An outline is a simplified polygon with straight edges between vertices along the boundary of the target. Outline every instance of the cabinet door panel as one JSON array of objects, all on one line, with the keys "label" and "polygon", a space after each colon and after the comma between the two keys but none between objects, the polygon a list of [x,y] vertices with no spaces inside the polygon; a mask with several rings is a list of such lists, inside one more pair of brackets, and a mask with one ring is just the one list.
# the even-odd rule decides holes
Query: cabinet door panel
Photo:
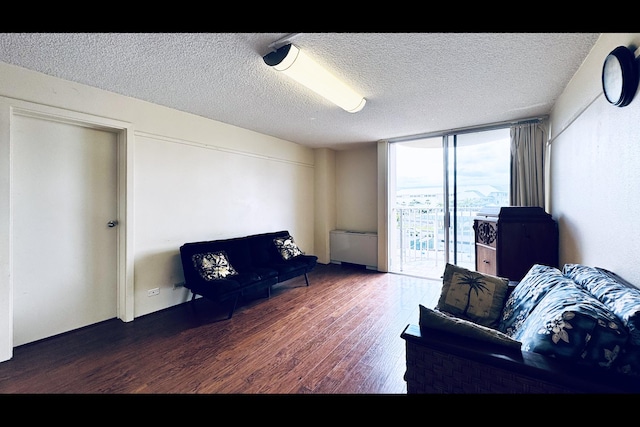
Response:
[{"label": "cabinet door panel", "polygon": [[494,249],[479,245],[476,245],[476,270],[484,274],[497,275],[496,255],[496,251]]}]

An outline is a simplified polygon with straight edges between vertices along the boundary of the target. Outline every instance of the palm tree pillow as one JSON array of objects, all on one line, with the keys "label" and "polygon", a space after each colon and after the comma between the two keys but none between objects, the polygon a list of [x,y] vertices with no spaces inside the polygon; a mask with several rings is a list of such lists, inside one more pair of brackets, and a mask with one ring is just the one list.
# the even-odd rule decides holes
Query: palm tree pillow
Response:
[{"label": "palm tree pillow", "polygon": [[469,320],[481,325],[493,328],[498,327],[502,310],[507,293],[509,280],[505,278],[484,274],[447,263],[443,277],[443,284],[440,297],[436,308],[441,311],[449,313],[460,318]]}]

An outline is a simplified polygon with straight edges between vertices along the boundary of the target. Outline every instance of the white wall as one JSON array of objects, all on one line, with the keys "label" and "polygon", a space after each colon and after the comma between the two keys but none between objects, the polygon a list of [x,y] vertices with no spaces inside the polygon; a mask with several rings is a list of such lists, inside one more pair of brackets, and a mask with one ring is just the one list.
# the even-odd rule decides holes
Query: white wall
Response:
[{"label": "white wall", "polygon": [[[134,236],[131,246],[134,260],[135,318],[186,301],[188,295],[185,289],[173,290],[173,284],[184,279],[178,256],[179,246],[188,241],[216,239],[284,229],[288,229],[305,252],[314,253],[314,150],[293,143],[178,111],[0,63],[0,94],[10,105],[13,100],[68,110],[129,123],[134,131],[129,143],[133,145],[133,163],[128,178],[133,180]],[[4,107],[0,113],[0,260],[0,362],[12,356],[12,302],[10,232],[10,108]],[[147,298],[147,289],[160,288],[160,296]]]},{"label": "white wall", "polygon": [[560,239],[560,263],[580,263],[610,269],[635,285],[640,287],[640,264],[638,260],[640,253],[640,222],[636,219],[640,208],[640,102],[640,94],[636,94],[630,105],[622,108],[610,105],[602,94],[601,77],[602,65],[608,53],[618,46],[640,46],[640,33],[626,34],[617,33],[602,35],[581,67],[556,103],[550,118],[550,212],[559,223]]},{"label": "white wall", "polygon": [[318,262],[324,264],[330,263],[330,231],[336,228],[336,202],[335,198],[336,182],[336,151],[329,149],[323,148],[315,150],[315,233],[314,237],[315,247],[315,255],[318,256]]},{"label": "white wall", "polygon": [[370,145],[353,149],[336,151],[336,202],[337,210],[336,229],[363,232],[377,232],[378,224],[377,166],[378,168],[377,145],[375,142]]},{"label": "white wall", "polygon": [[[305,252],[313,253],[313,165],[304,165],[196,144],[183,140],[137,135],[136,140],[135,167],[135,288],[136,316],[154,311],[161,307],[185,301],[187,296],[186,289],[173,291],[173,284],[183,281],[182,269],[177,249],[182,243],[203,240],[211,240],[288,229]],[[147,298],[146,291],[159,286],[161,290],[159,297]]]}]

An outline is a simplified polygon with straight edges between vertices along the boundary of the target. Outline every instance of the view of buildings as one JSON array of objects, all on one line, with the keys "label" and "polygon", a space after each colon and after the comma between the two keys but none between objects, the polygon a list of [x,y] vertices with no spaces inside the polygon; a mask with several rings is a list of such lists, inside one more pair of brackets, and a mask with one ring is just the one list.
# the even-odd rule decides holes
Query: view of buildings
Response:
[{"label": "view of buildings", "polygon": [[390,271],[438,279],[442,275],[446,261],[475,270],[475,233],[473,227],[474,218],[488,207],[509,206],[509,130],[493,131],[493,139],[483,135],[483,143],[468,143],[457,149],[457,164],[455,180],[449,170],[449,186],[448,205],[449,225],[445,228],[443,153],[439,137],[421,147],[414,143],[404,147],[400,144],[396,147],[395,184],[391,215],[390,246]]}]

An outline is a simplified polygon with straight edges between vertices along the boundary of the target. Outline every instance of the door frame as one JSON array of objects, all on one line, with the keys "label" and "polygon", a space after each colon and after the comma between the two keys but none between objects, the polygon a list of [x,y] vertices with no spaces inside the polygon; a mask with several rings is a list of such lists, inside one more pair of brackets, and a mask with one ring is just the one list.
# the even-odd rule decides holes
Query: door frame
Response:
[{"label": "door frame", "polygon": [[[392,206],[395,202],[397,185],[395,175],[398,166],[394,146],[396,144],[419,142],[423,140],[438,139],[442,151],[443,173],[442,181],[443,189],[442,205],[443,241],[443,264],[448,263],[460,265],[458,257],[458,215],[459,210],[457,201],[459,196],[458,189],[459,177],[458,158],[461,148],[469,144],[466,140],[461,142],[460,137],[468,134],[476,135],[476,144],[483,144],[492,140],[487,138],[495,137],[495,131],[504,131],[508,137],[508,128],[515,123],[504,123],[485,126],[410,136],[392,139],[385,141],[387,181],[386,197],[384,200],[385,218],[388,218],[385,227],[388,236],[394,236],[395,218],[393,214]],[[388,247],[388,254],[395,250],[398,243],[392,237],[388,237],[385,243]],[[390,268],[390,262],[387,262],[387,271],[404,274],[396,268]],[[452,200],[450,196],[450,192],[454,194]],[[453,240],[453,245],[449,243]],[[425,277],[433,279],[435,277]]]},{"label": "door frame", "polygon": [[134,299],[133,202],[134,128],[131,123],[121,121],[0,96],[0,199],[9,201],[0,210],[0,361],[10,360],[13,355],[13,286],[12,264],[13,256],[11,245],[13,209],[12,210],[11,155],[12,150],[11,125],[15,116],[25,116],[112,132],[117,135],[117,209],[119,222],[116,248],[117,252],[117,318],[127,323],[134,319]]}]

